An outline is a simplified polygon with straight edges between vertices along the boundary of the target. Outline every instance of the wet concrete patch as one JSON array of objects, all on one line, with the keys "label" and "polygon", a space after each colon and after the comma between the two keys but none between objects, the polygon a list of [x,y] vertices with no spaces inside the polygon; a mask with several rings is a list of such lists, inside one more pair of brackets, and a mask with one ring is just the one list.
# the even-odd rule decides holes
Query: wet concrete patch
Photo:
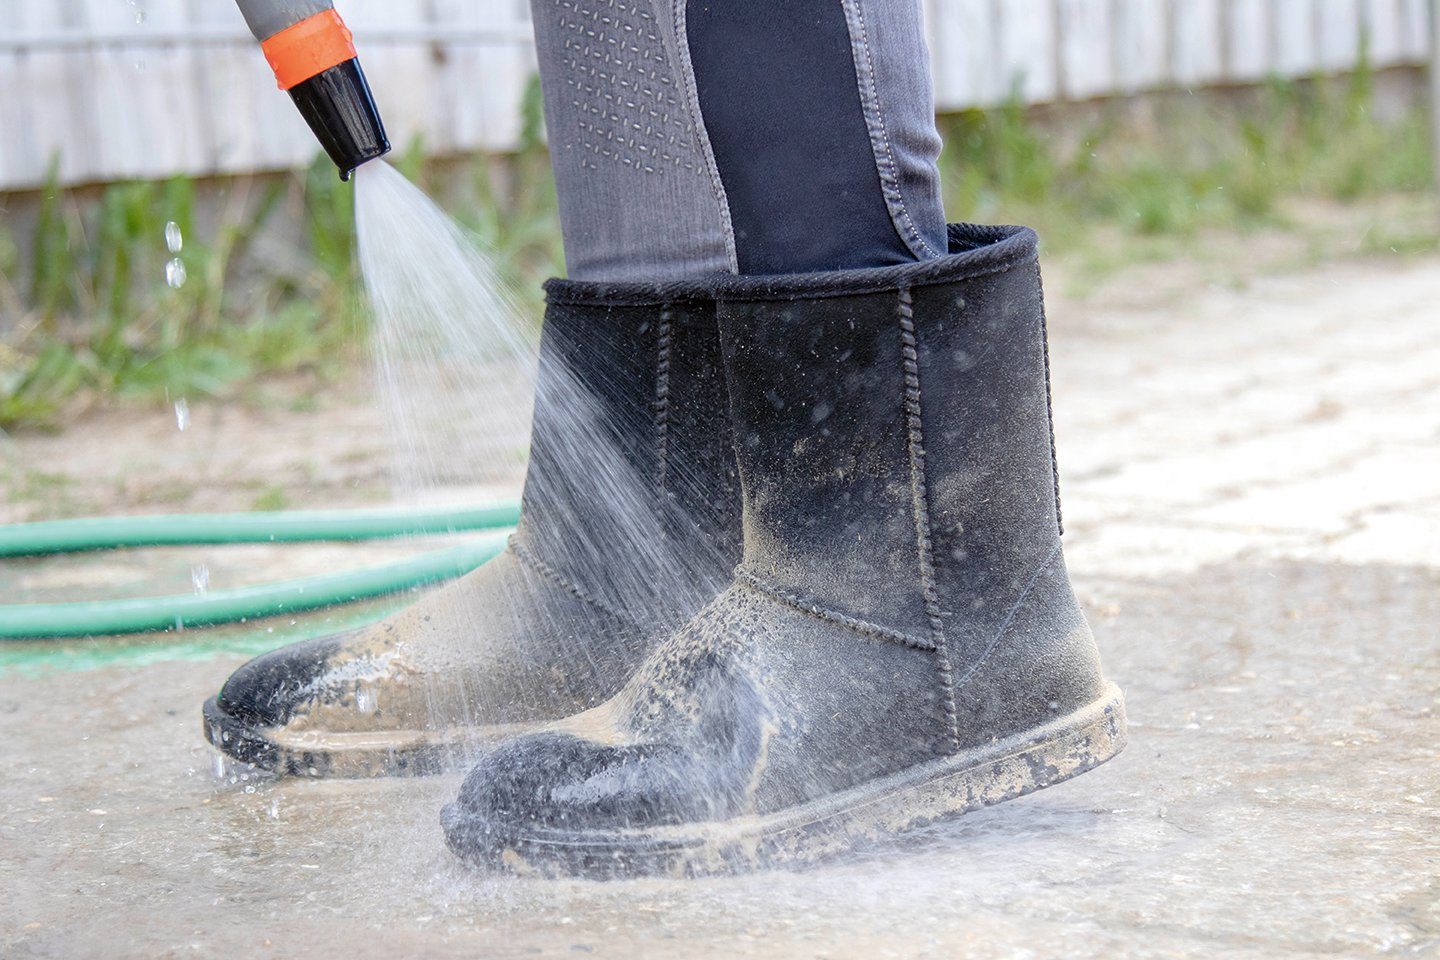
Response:
[{"label": "wet concrete patch", "polygon": [[1133,727],[1130,749],[1111,765],[1064,785],[815,869],[693,882],[560,883],[476,876],[444,851],[436,814],[455,781],[279,782],[218,775],[199,730],[199,705],[241,658],[224,652],[207,661],[166,661],[6,676],[0,686],[0,742],[5,743],[6,773],[0,785],[0,954],[19,957],[140,956],[244,953],[255,956],[856,956],[1033,957],[1421,955],[1440,948],[1436,898],[1440,857],[1440,573],[1427,567],[1271,562],[1221,564],[1158,579],[1082,580],[1110,675],[1125,687]]}]

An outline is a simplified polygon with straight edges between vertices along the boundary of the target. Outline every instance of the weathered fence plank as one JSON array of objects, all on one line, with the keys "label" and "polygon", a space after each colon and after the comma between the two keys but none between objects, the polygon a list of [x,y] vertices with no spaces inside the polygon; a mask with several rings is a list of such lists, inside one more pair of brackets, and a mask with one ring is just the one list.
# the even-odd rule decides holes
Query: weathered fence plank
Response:
[{"label": "weathered fence plank", "polygon": [[1381,64],[1394,62],[1404,59],[1406,54],[1402,22],[1401,0],[1362,0],[1361,7],[1362,30],[1368,45],[1368,53],[1372,61]]},{"label": "weathered fence plank", "polygon": [[1060,94],[1056,40],[1058,13],[1054,0],[1005,0],[996,9],[999,20],[999,41],[996,50],[1000,74],[1007,96],[1016,96],[1027,102],[1041,103],[1057,99]]},{"label": "weathered fence plank", "polygon": [[1432,20],[1429,7],[1431,0],[1403,0],[1402,7],[1403,36],[1406,40],[1405,55],[1421,63],[1428,58],[1430,49]]},{"label": "weathered fence plank", "polygon": [[938,108],[951,110],[1001,102],[1008,94],[1008,83],[994,54],[999,42],[999,2],[995,0],[933,0],[926,9],[931,42],[932,70],[935,77]]},{"label": "weathered fence plank", "polygon": [[1359,0],[1324,0],[1317,8],[1318,27],[1317,56],[1320,69],[1326,72],[1336,72],[1345,70],[1354,64],[1361,40]]},{"label": "weathered fence plank", "polygon": [[[51,156],[59,156],[64,182],[279,169],[303,164],[317,152],[312,137],[271,77],[230,0],[25,0],[15,3],[8,31],[0,36],[0,190],[32,188],[42,182]],[[994,105],[1015,96],[1033,103],[1131,93],[1173,85],[1196,86],[1343,71],[1356,64],[1363,38],[1375,67],[1425,63],[1430,42],[1429,0],[925,0],[939,109]],[[397,147],[419,136],[434,153],[506,149],[518,142],[521,95],[534,69],[526,0],[339,0],[364,50],[366,65]]]},{"label": "weathered fence plank", "polygon": [[1272,34],[1274,46],[1273,65],[1276,72],[1283,76],[1299,76],[1310,72],[1316,68],[1316,25],[1315,0],[1275,0],[1274,19],[1275,28]]},{"label": "weathered fence plank", "polygon": [[1269,0],[1229,0],[1226,13],[1227,18],[1224,28],[1227,41],[1227,80],[1234,83],[1253,83],[1266,77],[1273,70],[1272,7]]},{"label": "weathered fence plank", "polygon": [[1064,95],[1069,99],[1086,99],[1113,92],[1115,88],[1113,44],[1114,30],[1110,0],[1060,0],[1057,34],[1060,45],[1060,71]]},{"label": "weathered fence plank", "polygon": [[1222,9],[1220,0],[1173,0],[1173,19],[1171,45],[1173,63],[1172,77],[1177,84],[1190,87],[1225,81],[1225,61],[1222,28]]},{"label": "weathered fence plank", "polygon": [[1114,44],[1116,92],[1130,93],[1162,86],[1170,81],[1169,24],[1167,5],[1153,0],[1117,0],[1115,5]]}]

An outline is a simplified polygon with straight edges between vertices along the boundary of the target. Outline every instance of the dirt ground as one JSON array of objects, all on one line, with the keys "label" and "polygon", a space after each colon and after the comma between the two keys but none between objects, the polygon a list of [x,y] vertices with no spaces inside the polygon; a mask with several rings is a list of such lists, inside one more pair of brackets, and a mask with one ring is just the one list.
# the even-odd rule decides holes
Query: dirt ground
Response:
[{"label": "dirt ground", "polygon": [[[1217,260],[1137,266],[1096,285],[1052,271],[1052,348],[1067,557],[1111,675],[1126,691],[1132,744],[1114,763],[1072,782],[821,868],[697,882],[562,883],[474,876],[445,853],[435,813],[454,781],[326,783],[242,779],[219,768],[200,734],[199,704],[244,657],[298,635],[337,627],[342,613],[151,639],[12,644],[0,651],[0,957],[350,956],[879,957],[1009,958],[1440,956],[1440,256],[1356,258],[1243,269],[1217,253]],[[171,412],[95,416],[60,435],[10,440],[7,520],[108,510],[157,511],[356,504],[387,498],[387,449],[360,377],[312,403],[295,404],[282,384],[268,407],[194,405],[183,433]],[[374,561],[415,548],[397,545],[183,549],[0,565],[0,602],[186,589],[196,564],[208,564],[214,587]]]}]

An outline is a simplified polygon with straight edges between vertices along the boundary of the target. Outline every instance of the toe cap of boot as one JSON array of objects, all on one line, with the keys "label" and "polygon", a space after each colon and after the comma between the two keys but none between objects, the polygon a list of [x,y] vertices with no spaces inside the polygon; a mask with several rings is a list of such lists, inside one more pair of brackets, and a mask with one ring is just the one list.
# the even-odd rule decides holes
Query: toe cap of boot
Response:
[{"label": "toe cap of boot", "polygon": [[547,732],[523,737],[504,743],[486,755],[468,775],[447,820],[455,825],[482,825],[486,831],[505,833],[508,828],[571,831],[608,830],[649,827],[706,820],[715,817],[715,772],[691,753],[671,744],[609,745],[562,733]]},{"label": "toe cap of boot", "polygon": [[232,717],[246,723],[265,727],[281,726],[288,722],[298,707],[312,699],[318,681],[323,677],[332,658],[342,646],[343,636],[318,638],[276,650],[253,659],[234,672],[221,688],[217,701],[219,708]]}]

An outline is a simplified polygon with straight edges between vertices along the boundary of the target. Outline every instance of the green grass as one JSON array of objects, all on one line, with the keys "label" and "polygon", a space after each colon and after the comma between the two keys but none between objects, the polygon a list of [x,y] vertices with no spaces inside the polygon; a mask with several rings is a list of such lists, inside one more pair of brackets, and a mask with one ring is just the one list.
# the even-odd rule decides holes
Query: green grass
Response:
[{"label": "green grass", "polygon": [[1064,137],[1057,128],[1018,106],[959,114],[941,120],[946,147],[942,160],[947,210],[952,218],[1027,223],[1038,227],[1052,252],[1083,250],[1093,242],[1097,226],[1131,238],[1192,237],[1207,229],[1247,230],[1263,226],[1285,226],[1285,202],[1304,197],[1344,202],[1386,194],[1430,190],[1433,180],[1428,124],[1420,106],[1397,122],[1380,122],[1371,114],[1372,76],[1364,69],[1347,78],[1303,83],[1276,81],[1255,90],[1197,96],[1180,92],[1157,95],[1137,104],[1117,101],[1102,106],[1078,136]]},{"label": "green grass", "polygon": [[[353,323],[358,302],[349,252],[334,253],[338,240],[325,234],[320,224],[342,222],[341,191],[321,187],[319,166],[294,182],[265,183],[245,214],[202,233],[194,223],[196,184],[190,179],[112,184],[95,200],[84,202],[51,182],[44,188],[34,235],[30,238],[32,268],[22,277],[15,254],[4,265],[4,298],[18,317],[0,363],[0,427],[54,424],[78,398],[100,394],[138,399],[215,395],[258,373],[316,367],[333,363],[347,323]],[[305,266],[259,278],[259,296],[241,274],[249,264],[252,244],[288,193],[300,193],[312,235]],[[166,283],[166,225],[173,220],[182,229],[185,282],[174,289]]]},{"label": "green grass", "polygon": [[[363,345],[366,319],[355,255],[353,194],[324,159],[288,178],[251,181],[249,201],[215,225],[196,228],[197,185],[191,180],[111,184],[97,197],[62,190],[52,170],[31,235],[13,236],[0,224],[0,315],[7,320],[0,346],[0,429],[56,427],[97,396],[146,404],[181,397],[243,397],[243,386],[266,374],[301,373],[325,379],[352,367]],[[1370,113],[1372,77],[1364,69],[1347,79],[1312,83],[1276,83],[1251,91],[1195,96],[1175,93],[1101,106],[1078,129],[1073,113],[1061,123],[1015,105],[942,117],[946,203],[951,219],[1029,223],[1039,228],[1050,252],[1077,256],[1096,271],[1139,258],[1172,255],[1214,231],[1286,226],[1286,203],[1305,196],[1340,201],[1430,190],[1432,173],[1427,125],[1419,109],[1396,122],[1380,123]],[[393,160],[492,250],[501,274],[539,313],[539,280],[563,270],[555,193],[542,140],[539,85],[532,85],[523,104],[522,145],[514,155],[427,163],[417,143]],[[1436,236],[1386,229],[1367,234],[1355,248],[1359,253],[1435,249]],[[278,230],[280,213],[299,223],[298,255],[278,262],[257,252],[257,237]],[[177,290],[165,286],[165,223],[181,225],[188,281]]]},{"label": "green grass", "polygon": [[[357,264],[353,187],[341,182],[324,157],[291,177],[232,181],[229,197],[249,192],[245,203],[229,203],[219,225],[196,229],[197,183],[189,179],[111,184],[96,197],[59,187],[56,161],[42,193],[33,234],[21,237],[7,232],[0,220],[0,394],[0,429],[53,429],[97,397],[145,403],[181,398],[238,396],[258,375],[294,373],[330,378],[352,366],[364,344],[367,319]],[[431,192],[494,252],[503,278],[539,306],[539,278],[561,271],[562,259],[553,185],[540,135],[539,87],[526,94],[522,147],[510,157],[474,159],[461,169],[425,162],[418,143],[390,160]],[[265,256],[255,250],[257,237],[280,228],[281,213],[300,223],[296,257]],[[175,290],[166,284],[166,224],[172,220],[181,228],[186,281]]]}]

